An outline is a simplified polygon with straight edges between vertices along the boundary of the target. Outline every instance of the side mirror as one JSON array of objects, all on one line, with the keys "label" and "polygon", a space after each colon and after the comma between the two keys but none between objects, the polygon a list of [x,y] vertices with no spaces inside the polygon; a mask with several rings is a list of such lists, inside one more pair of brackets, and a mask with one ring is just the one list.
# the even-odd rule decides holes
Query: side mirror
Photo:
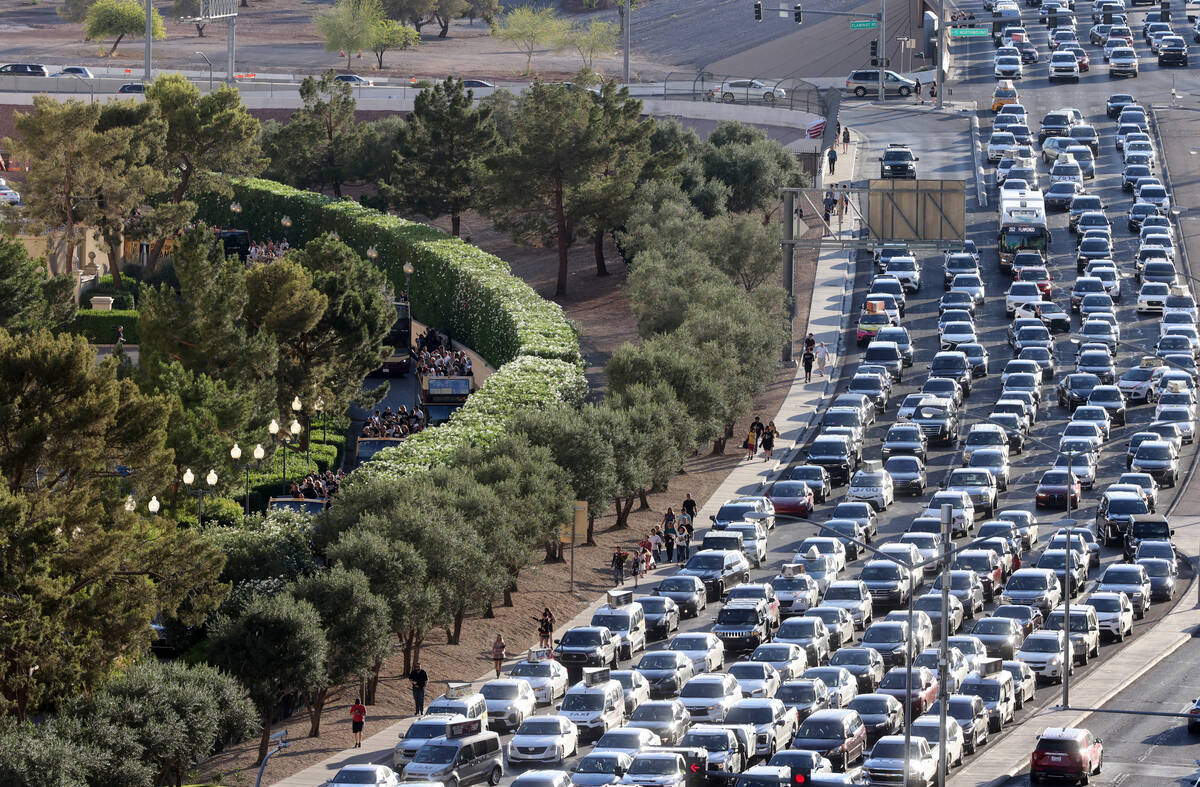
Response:
[{"label": "side mirror", "polygon": [[562,707],[562,705],[560,704],[556,704],[555,707],[556,711],[561,711]]},{"label": "side mirror", "polygon": [[710,515],[709,517],[710,521],[716,521],[716,519],[715,515]]}]

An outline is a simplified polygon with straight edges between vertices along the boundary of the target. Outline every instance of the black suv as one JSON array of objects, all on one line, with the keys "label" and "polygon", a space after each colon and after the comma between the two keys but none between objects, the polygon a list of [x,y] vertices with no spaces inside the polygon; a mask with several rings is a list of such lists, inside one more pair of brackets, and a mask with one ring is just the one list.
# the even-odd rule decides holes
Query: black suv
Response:
[{"label": "black suv", "polygon": [[1136,105],[1136,99],[1130,94],[1113,94],[1106,100],[1106,111],[1107,117],[1114,120],[1119,116],[1120,112],[1125,106]]},{"label": "black suv", "polygon": [[0,67],[0,74],[7,74],[27,76],[48,77],[48,72],[45,66],[40,64],[6,64]]},{"label": "black suv", "polygon": [[852,472],[857,468],[858,462],[848,437],[843,435],[824,435],[816,438],[807,450],[807,464],[822,466],[829,472],[831,483],[845,484],[849,482]]},{"label": "black suv", "polygon": [[943,351],[936,354],[930,365],[928,376],[932,378],[946,378],[954,380],[959,383],[963,391],[964,398],[969,397],[972,387],[973,373],[969,362],[963,352],[949,351]]},{"label": "black suv", "polygon": [[924,461],[927,454],[928,440],[918,424],[908,423],[895,423],[888,428],[882,447],[882,458],[886,460],[895,455],[913,455]]},{"label": "black suv", "polygon": [[898,143],[891,143],[880,160],[881,164],[880,171],[880,178],[907,179],[915,179],[917,175],[915,163],[920,158],[915,156],[907,145]]},{"label": "black suv", "polygon": [[1071,116],[1064,112],[1050,112],[1043,117],[1040,129],[1038,135],[1038,143],[1041,144],[1047,138],[1053,136],[1068,136],[1072,125]]},{"label": "black suv", "polygon": [[1158,57],[1159,66],[1169,65],[1188,66],[1188,46],[1181,36],[1169,36],[1163,38]]}]

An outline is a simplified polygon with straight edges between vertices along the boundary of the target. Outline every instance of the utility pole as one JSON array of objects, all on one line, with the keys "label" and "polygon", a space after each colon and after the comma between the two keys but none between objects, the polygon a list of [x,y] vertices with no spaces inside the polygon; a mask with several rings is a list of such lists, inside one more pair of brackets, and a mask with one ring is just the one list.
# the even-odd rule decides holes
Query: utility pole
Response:
[{"label": "utility pole", "polygon": [[152,44],[153,24],[152,16],[153,12],[152,0],[145,0],[145,41],[144,64],[144,75],[143,79],[144,83],[148,85],[151,81]]},{"label": "utility pole", "polygon": [[630,79],[630,56],[631,26],[631,4],[632,0],[625,0],[624,39],[624,53],[623,76],[624,84],[628,86]]},{"label": "utility pole", "polygon": [[940,567],[941,579],[941,601],[940,644],[938,658],[939,684],[939,755],[937,784],[945,785],[949,767],[947,748],[947,723],[948,703],[950,694],[948,683],[948,652],[950,589],[950,546],[952,539],[953,507],[949,504],[943,504],[940,511],[942,530],[942,563]]},{"label": "utility pole", "polygon": [[885,92],[884,81],[886,65],[888,63],[887,54],[886,15],[886,0],[881,0],[881,5],[879,35],[880,47],[880,56],[878,72],[879,79],[878,86],[878,100],[881,102],[885,101]]},{"label": "utility pole", "polygon": [[938,90],[936,100],[936,108],[940,110],[943,106],[943,98],[946,92],[944,64],[946,55],[947,37],[945,28],[946,22],[945,0],[939,0],[938,7],[938,34],[936,55],[937,59],[936,69]]},{"label": "utility pole", "polygon": [[905,709],[904,756],[903,787],[910,787],[911,756],[912,689],[912,667],[914,659],[913,650],[913,628],[915,569],[904,562],[908,575],[908,591],[907,610],[909,629],[906,639]]},{"label": "utility pole", "polygon": [[789,190],[784,192],[783,216],[783,241],[782,247],[783,283],[786,299],[785,306],[788,328],[782,351],[782,365],[795,366],[793,354],[795,302],[794,291],[794,245],[791,241],[795,239],[796,223],[795,215],[796,197],[795,191]]}]

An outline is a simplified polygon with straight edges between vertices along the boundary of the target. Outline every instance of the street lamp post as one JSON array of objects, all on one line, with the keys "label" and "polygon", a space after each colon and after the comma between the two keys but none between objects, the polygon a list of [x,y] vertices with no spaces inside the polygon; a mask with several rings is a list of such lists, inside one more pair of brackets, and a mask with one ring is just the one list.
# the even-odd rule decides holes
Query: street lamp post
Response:
[{"label": "street lamp post", "polygon": [[288,229],[292,226],[293,222],[290,216],[285,214],[280,220],[284,235],[283,240],[287,242]]},{"label": "street lamp post", "polygon": [[[945,560],[941,565],[941,596],[940,643],[938,656],[939,680],[939,741],[938,784],[945,785],[949,767],[947,748],[947,719],[949,696],[948,671],[949,603],[951,581],[949,560]],[[943,504],[940,510],[943,546],[952,542],[953,505]]]},{"label": "street lamp post", "polygon": [[402,269],[406,277],[405,296],[406,301],[411,302],[411,278],[415,270],[414,265],[410,262],[405,262]]},{"label": "street lamp post", "polygon": [[207,55],[200,51],[195,51],[195,54],[200,55],[207,63],[209,71],[209,92],[213,92],[213,64]]},{"label": "street lamp post", "polygon": [[[291,408],[294,414],[298,416],[302,413],[303,405],[298,396],[295,396],[291,404]],[[306,463],[311,462],[311,439],[306,444]],[[311,431],[311,420],[307,418],[306,419],[310,433]]]}]

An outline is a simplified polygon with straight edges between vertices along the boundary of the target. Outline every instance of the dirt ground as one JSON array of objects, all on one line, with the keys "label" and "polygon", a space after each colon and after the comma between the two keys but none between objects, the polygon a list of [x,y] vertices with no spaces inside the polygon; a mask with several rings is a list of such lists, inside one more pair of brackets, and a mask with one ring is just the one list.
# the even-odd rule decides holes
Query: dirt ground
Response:
[{"label": "dirt ground", "polygon": [[[613,530],[615,519],[612,509],[603,512],[596,522],[596,547],[577,547],[574,557],[574,592],[569,590],[571,563],[539,564],[523,572],[512,608],[496,607],[494,619],[476,619],[464,626],[461,645],[448,646],[443,632],[434,632],[422,650],[421,663],[431,677],[430,699],[439,693],[438,681],[473,680],[488,670],[490,645],[496,633],[502,633],[514,656],[537,644],[536,617],[544,606],[550,606],[561,626],[610,586],[609,559],[615,546],[630,546],[660,520],[667,506],[678,507],[687,492],[703,504],[743,456],[735,447],[723,455],[702,454],[689,459],[666,493],[649,495],[650,509],[631,513],[629,529]],[[568,296],[560,301],[569,317],[580,325],[584,352],[593,384],[602,384],[602,366],[609,354],[624,342],[636,340],[636,327],[623,290],[627,270],[615,252],[608,256],[609,277],[597,278],[590,246],[580,245],[572,251]],[[355,696],[355,687],[345,687],[331,698],[323,716],[320,739],[305,738],[309,721],[303,712],[279,725],[289,729],[292,747],[271,760],[267,776],[273,782],[319,762],[352,745],[348,709]],[[462,231],[476,245],[510,262],[515,272],[547,298],[553,295],[557,264],[552,250],[520,247],[477,216],[465,216]],[[368,733],[413,714],[414,708],[399,653],[387,662],[375,706],[370,709]],[[196,776],[235,784],[254,762],[257,740],[238,745],[205,763]],[[733,433],[744,434],[753,415],[773,416],[789,389],[794,372],[782,368]],[[808,254],[798,258],[796,274],[798,305],[796,336],[803,337],[815,271],[815,256]]]},{"label": "dirt ground", "polygon": [[[421,45],[405,51],[386,53],[381,71],[372,52],[352,53],[349,69],[359,74],[396,78],[444,78],[448,73],[500,81],[526,78],[526,55],[491,37],[485,22],[462,19],[451,23],[447,38],[439,38],[437,24],[423,25]],[[333,5],[333,0],[251,0],[250,8],[240,8],[236,27],[238,72],[304,74],[317,74],[329,68],[346,71],[347,59],[324,49],[324,43],[311,22],[313,15]],[[0,4],[0,61],[36,62],[127,67],[132,79],[141,77],[144,44],[141,38],[125,38],[113,57],[106,57],[112,41],[85,41],[81,24],[64,21],[56,12],[63,0],[19,1]],[[153,64],[156,69],[204,70],[208,67],[198,51],[208,56],[219,70],[225,67],[226,25],[210,22],[201,38],[194,25],[179,23],[172,4],[159,0],[155,4],[164,19],[167,38],[153,43]],[[535,51],[530,71],[547,79],[566,79],[583,67],[581,59],[572,49]],[[631,62],[631,81],[660,81],[670,68],[635,54]],[[593,69],[601,73],[618,76],[622,69],[621,55],[617,52],[595,59]],[[575,14],[579,23],[587,23],[589,14]]]}]

